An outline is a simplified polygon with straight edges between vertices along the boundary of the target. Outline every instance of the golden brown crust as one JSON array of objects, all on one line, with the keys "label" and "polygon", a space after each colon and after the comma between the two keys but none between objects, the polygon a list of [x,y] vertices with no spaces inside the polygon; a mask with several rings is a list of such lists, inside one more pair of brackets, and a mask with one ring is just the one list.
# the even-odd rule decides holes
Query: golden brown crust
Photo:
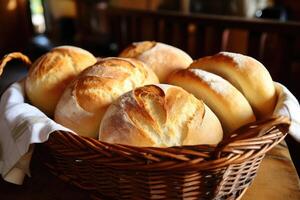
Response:
[{"label": "golden brown crust", "polygon": [[265,67],[259,62],[253,58],[240,54],[233,53],[227,52],[221,52],[213,56],[210,56],[198,59],[191,64],[190,68],[197,68],[214,73],[222,77],[227,80],[243,93],[251,105],[258,119],[262,118],[269,117],[273,112],[277,99],[274,85],[271,77],[269,73]]},{"label": "golden brown crust", "polygon": [[[153,85],[149,86],[135,89],[132,95],[136,103],[134,105],[130,103],[125,107],[125,111],[128,115],[128,116],[140,131],[144,130],[143,129],[142,126],[139,126],[140,122],[145,122],[149,124],[153,129],[155,131],[159,134],[161,126],[159,124],[160,122],[163,123],[166,121],[167,110],[165,108],[165,101],[164,96],[165,96],[164,92],[160,88]],[[153,115],[149,112],[149,108],[147,104],[150,102],[153,104],[158,107],[159,114]],[[154,112],[158,110],[153,110]]]},{"label": "golden brown crust", "polygon": [[[68,87],[64,93],[57,106],[55,113],[55,120],[78,133],[78,134],[91,137],[97,137],[99,125],[103,115],[107,107],[122,94],[140,86],[154,83],[158,83],[158,79],[150,69],[140,61],[134,59],[118,58],[111,57],[99,60],[96,64],[83,71]],[[82,127],[82,123],[78,119],[83,119],[90,125]]]},{"label": "golden brown crust", "polygon": [[79,105],[81,107],[85,110],[89,112],[95,112],[100,107],[104,105],[100,104],[98,95],[91,90],[88,89],[92,88],[96,88],[100,85],[103,85],[103,80],[101,80],[101,78],[93,76],[88,76],[86,77],[80,77],[76,82],[73,88],[73,94]]},{"label": "golden brown crust", "polygon": [[[100,128],[99,135],[99,140],[114,143],[119,143],[137,146],[153,146],[162,147],[180,145],[205,144],[217,144],[222,138],[222,129],[220,123],[213,113],[200,101],[190,94],[178,87],[169,85],[150,85],[138,88],[123,95],[109,107],[103,118]],[[202,124],[205,119],[206,125]]]},{"label": "golden brown crust", "polygon": [[143,41],[145,42],[138,43],[134,43],[130,45],[125,49],[121,52],[119,56],[122,57],[133,58],[137,58],[139,55],[152,48],[156,45],[156,42],[154,41]]},{"label": "golden brown crust", "polygon": [[161,83],[165,82],[168,75],[174,71],[187,68],[192,62],[192,58],[188,54],[181,50],[173,46],[162,43],[157,42],[157,43],[146,41],[143,42],[135,43],[123,51],[120,55],[122,57],[132,57],[142,61],[148,65],[157,75]]},{"label": "golden brown crust", "polygon": [[222,78],[218,76],[208,72],[198,69],[188,69],[184,70],[181,70],[174,73],[168,78],[168,83],[179,86],[183,88],[189,92],[195,95],[198,99],[202,99],[213,111],[217,115],[221,122],[224,130],[226,134],[228,134],[242,126],[248,123],[255,121],[255,117],[250,105],[243,95],[234,87],[228,82]]},{"label": "golden brown crust", "polygon": [[[169,76],[167,80],[168,83],[172,83],[174,79],[187,80],[189,80],[191,84],[195,83],[200,82],[201,86],[202,87],[203,87],[205,91],[210,91],[213,89],[209,86],[211,85],[209,81],[206,81],[200,78],[197,74],[193,72],[193,70],[186,69],[184,70],[179,70]],[[210,93],[214,96],[213,98],[217,99],[224,98],[225,90],[224,93],[220,92],[214,92]],[[184,87],[183,87],[177,83],[175,84],[174,82],[174,85],[176,85],[185,89]],[[189,90],[186,89],[188,92]],[[191,87],[193,87],[192,84]],[[192,91],[191,93],[193,94]],[[227,84],[226,82],[225,84]],[[223,103],[222,101],[221,103]]]},{"label": "golden brown crust", "polygon": [[90,53],[80,48],[69,46],[62,46],[52,49],[49,53],[45,54],[35,61],[30,69],[25,82],[26,93],[31,103],[40,109],[48,115],[52,116],[56,105],[61,95],[68,84],[84,69],[88,67],[96,62],[96,58]]}]

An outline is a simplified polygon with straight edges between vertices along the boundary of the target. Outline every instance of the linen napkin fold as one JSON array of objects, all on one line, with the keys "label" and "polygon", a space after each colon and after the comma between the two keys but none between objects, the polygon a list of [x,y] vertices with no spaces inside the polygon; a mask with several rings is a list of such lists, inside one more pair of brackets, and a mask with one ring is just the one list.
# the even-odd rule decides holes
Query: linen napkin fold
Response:
[{"label": "linen napkin fold", "polygon": [[[72,131],[56,123],[35,107],[25,102],[24,83],[22,82],[18,82],[11,85],[2,95],[0,103],[0,172],[4,180],[17,184],[22,184],[25,174],[29,175],[29,166],[34,143],[41,143],[46,141],[51,133],[57,130],[60,130],[72,132]],[[276,82],[275,84],[278,96],[278,101],[274,112],[274,116],[281,115],[287,116],[291,119],[290,134],[300,143],[300,107],[297,100],[286,87]]]},{"label": "linen napkin fold", "polygon": [[298,100],[295,97],[286,87],[279,83],[275,82],[276,92],[277,90],[278,99],[273,115],[274,116],[280,116],[278,115],[290,117],[291,123],[291,124],[289,128],[289,133],[296,141],[300,143],[300,108]]},{"label": "linen napkin fold", "polygon": [[17,184],[22,184],[25,174],[29,175],[29,167],[32,151],[30,148],[31,144],[44,142],[49,138],[49,134],[57,130],[72,131],[56,123],[37,108],[25,102],[24,82],[16,82],[9,87],[2,95],[0,103],[0,172],[4,180]]}]

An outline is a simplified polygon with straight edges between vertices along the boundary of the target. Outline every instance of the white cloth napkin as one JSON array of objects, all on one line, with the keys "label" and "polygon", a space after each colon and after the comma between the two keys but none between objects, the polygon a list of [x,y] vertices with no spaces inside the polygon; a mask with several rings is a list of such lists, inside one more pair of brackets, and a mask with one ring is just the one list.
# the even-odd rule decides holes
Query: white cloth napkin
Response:
[{"label": "white cloth napkin", "polygon": [[31,144],[45,142],[48,138],[50,133],[54,132],[56,130],[70,131],[70,130],[56,123],[35,107],[25,102],[24,93],[24,82],[18,82],[11,85],[2,95],[0,103],[0,172],[4,180],[17,184],[22,184],[25,174],[29,174],[29,167],[32,151],[32,150],[29,151]]},{"label": "white cloth napkin", "polygon": [[[4,180],[17,184],[22,184],[25,174],[29,175],[29,167],[32,151],[32,144],[45,142],[48,138],[50,133],[56,130],[71,131],[68,129],[56,123],[35,107],[25,102],[24,93],[24,85],[22,82],[18,82],[11,85],[1,97],[0,106],[0,172]],[[300,143],[300,107],[296,98],[290,93],[286,87],[278,83],[275,83],[278,96],[278,101],[273,115],[283,115],[291,118],[290,134]]]},{"label": "white cloth napkin", "polygon": [[276,106],[273,115],[276,116],[280,115],[289,117],[291,120],[291,124],[289,129],[289,133],[296,141],[300,143],[300,108],[298,100],[295,97],[286,87],[279,83],[275,82],[275,85],[278,97],[277,105]]}]

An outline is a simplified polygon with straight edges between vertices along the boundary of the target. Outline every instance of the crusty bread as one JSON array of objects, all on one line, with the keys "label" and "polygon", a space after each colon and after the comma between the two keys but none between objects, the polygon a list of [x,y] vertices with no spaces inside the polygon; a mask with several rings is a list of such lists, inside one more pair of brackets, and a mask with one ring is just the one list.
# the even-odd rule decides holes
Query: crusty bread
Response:
[{"label": "crusty bread", "polygon": [[150,67],[151,67],[158,77],[161,83],[165,82],[167,76],[172,72],[179,69],[184,69],[188,67],[192,62],[192,58],[188,54],[181,50],[175,47],[163,43],[155,42],[146,41],[134,43],[122,51],[119,56],[122,57],[129,57],[138,59],[146,63]]},{"label": "crusty bread", "polygon": [[238,89],[242,92],[249,102],[254,112],[259,119],[268,117],[272,114],[276,103],[277,99],[275,88],[271,77],[267,69],[259,62],[253,58],[241,54],[225,52],[221,52],[213,56],[205,57],[195,61],[191,64],[190,68],[197,68],[217,74],[221,76],[230,82]]},{"label": "crusty bread", "polygon": [[187,69],[183,70],[180,70],[170,75],[168,79],[168,83],[179,86],[183,88],[187,91],[195,95],[198,99],[202,99],[204,103],[208,105],[217,116],[221,122],[223,129],[225,134],[228,134],[242,126],[248,123],[255,121],[255,117],[250,105],[244,96],[233,86],[227,81],[217,75],[198,69]]},{"label": "crusty bread", "polygon": [[52,116],[56,105],[66,86],[83,70],[96,62],[96,58],[92,54],[87,51],[77,47],[69,46],[61,46],[53,49],[49,52],[45,54],[35,61],[32,65],[26,78],[25,85],[26,93],[28,98],[33,105],[37,107],[48,115]]},{"label": "crusty bread", "polygon": [[191,94],[179,87],[161,84],[149,85],[138,88],[123,95],[109,107],[102,120],[99,133],[99,140],[111,143],[116,143],[137,146],[150,146],[161,147],[187,145],[206,144],[216,144],[222,140],[223,134],[222,128],[218,119],[210,109],[201,101],[197,99]]},{"label": "crusty bread", "polygon": [[103,115],[109,105],[122,94],[140,86],[148,84],[158,83],[158,79],[152,70],[143,63],[135,59],[117,58],[106,58],[100,60],[94,65],[88,68],[81,73],[66,89],[59,101],[56,108],[54,117],[55,121],[71,129],[80,135],[97,138],[98,134],[99,125]]}]

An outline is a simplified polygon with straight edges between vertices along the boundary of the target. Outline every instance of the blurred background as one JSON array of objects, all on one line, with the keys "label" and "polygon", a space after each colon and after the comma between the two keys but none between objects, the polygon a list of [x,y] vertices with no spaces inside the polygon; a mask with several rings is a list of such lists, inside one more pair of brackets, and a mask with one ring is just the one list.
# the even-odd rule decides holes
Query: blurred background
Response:
[{"label": "blurred background", "polygon": [[[163,31],[175,33],[166,38],[160,37],[158,32],[153,33],[153,22],[149,16],[149,12],[162,14],[175,13],[179,16],[186,15],[185,22],[188,26],[185,34],[186,42],[197,35],[197,22],[209,29],[211,24],[204,19],[204,23],[201,22],[201,16],[198,21],[192,20],[193,16],[202,15],[208,16],[211,15],[221,19],[218,29],[222,28],[222,33],[220,38],[214,38],[221,41],[219,49],[211,50],[206,46],[201,46],[201,44],[195,44],[202,52],[197,53],[193,44],[184,49],[195,58],[210,53],[214,53],[219,50],[225,50],[243,53],[247,53],[248,38],[247,31],[252,31],[256,28],[248,28],[241,24],[239,28],[238,24],[233,26],[229,22],[235,23],[234,19],[242,18],[247,19],[246,25],[255,26],[255,24],[247,22],[256,19],[272,19],[280,22],[295,21],[300,21],[300,2],[292,0],[179,0],[1,0],[0,5],[0,56],[11,51],[23,51],[35,57],[40,55],[43,51],[47,51],[54,46],[65,44],[70,44],[83,46],[99,56],[114,55],[120,51],[127,43],[118,43],[119,38],[114,38],[116,29],[112,26],[121,25],[120,30],[124,37],[130,34],[131,39],[141,39],[160,39],[164,42],[176,45],[178,38],[175,38],[178,31],[175,26],[183,23],[175,16],[168,19]],[[132,20],[127,18],[126,13],[117,13],[116,9],[127,10],[134,15],[134,11],[139,10],[135,17],[139,16],[139,24],[124,24],[124,20]],[[209,35],[215,35],[217,31],[206,31],[207,41],[209,40]],[[232,17],[232,20],[226,21],[228,28],[222,23],[224,18]],[[138,29],[134,35],[130,26],[134,26]],[[154,19],[158,16],[151,15]],[[239,23],[245,23],[242,19]],[[162,24],[156,21],[162,28]],[[219,23],[216,19],[214,23]],[[182,41],[181,46],[185,45]],[[265,40],[264,36],[261,40]],[[141,12],[144,12],[143,17]]]},{"label": "blurred background", "polygon": [[[300,90],[298,79],[300,72],[300,14],[300,1],[290,0],[0,0],[0,57],[12,51],[20,51],[27,55],[33,60],[57,45],[76,45],[88,50],[98,57],[111,56],[117,56],[122,49],[132,42],[144,40],[154,40],[170,44],[182,49],[191,55],[193,59],[223,51],[230,51],[250,55],[262,62],[270,72],[274,80],[284,83],[300,100]],[[0,80],[0,92],[4,90],[8,84],[25,76],[27,69],[19,62],[13,62],[5,70]],[[300,159],[296,156],[300,146],[288,138],[290,150],[299,171]]]}]

